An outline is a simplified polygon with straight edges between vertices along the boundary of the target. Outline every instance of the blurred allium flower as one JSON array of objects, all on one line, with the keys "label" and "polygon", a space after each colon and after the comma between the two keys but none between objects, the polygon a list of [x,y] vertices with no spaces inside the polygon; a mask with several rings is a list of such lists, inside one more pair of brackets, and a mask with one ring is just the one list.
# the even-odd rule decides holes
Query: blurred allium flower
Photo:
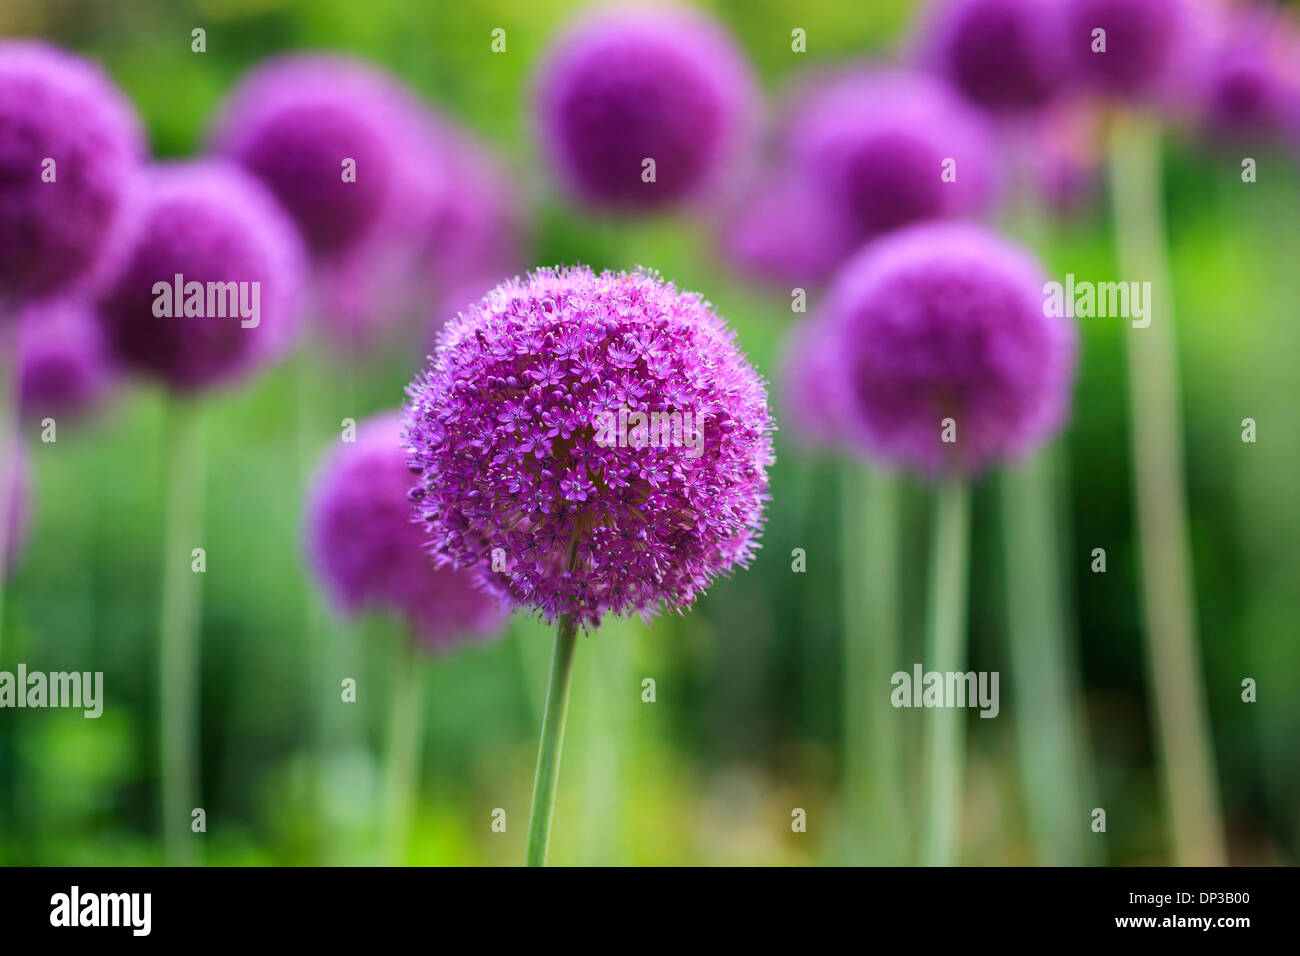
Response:
[{"label": "blurred allium flower", "polygon": [[29,305],[20,315],[19,401],[22,418],[38,420],[45,417],[81,416],[91,412],[113,391],[118,375],[92,305],[77,298]]},{"label": "blurred allium flower", "polygon": [[525,264],[525,242],[530,227],[526,201],[515,186],[507,170],[485,146],[446,119],[436,123],[441,151],[447,164],[449,181],[454,183],[431,222],[426,255],[435,291],[431,326],[434,333],[472,301],[505,276],[518,274]]},{"label": "blurred allium flower", "polygon": [[28,510],[29,486],[26,457],[21,443],[14,440],[10,452],[0,464],[0,507],[8,507],[3,546],[5,550],[5,576],[11,575],[16,565],[26,538],[26,526]]},{"label": "blurred allium flower", "polygon": [[[1187,0],[1065,0],[1065,25],[1071,60],[1081,82],[1105,93],[1125,97],[1134,97],[1157,93],[1167,82],[1182,82],[1178,67],[1189,65],[1181,47],[1191,39],[1193,16]],[[1095,30],[1105,30],[1105,52],[1093,52]]]},{"label": "blurred allium flower", "polygon": [[517,269],[525,257],[521,243],[528,229],[528,220],[523,199],[506,169],[486,147],[449,121],[440,120],[437,125],[441,153],[447,165],[449,179],[454,185],[440,204],[430,226],[429,237],[432,262],[439,275],[449,278],[470,275],[499,275]]},{"label": "blurred allium flower", "polygon": [[0,298],[27,299],[50,295],[98,280],[111,265],[130,228],[134,178],[145,148],[134,113],[124,98],[96,66],[71,54],[34,42],[4,40],[0,42]]},{"label": "blurred allium flower", "polygon": [[[300,240],[289,219],[264,187],[240,168],[219,160],[156,167],[147,179],[141,230],[128,262],[98,306],[99,319],[115,355],[125,366],[157,377],[177,391],[193,391],[239,378],[279,356],[291,345],[296,330],[304,260]],[[204,285],[203,316],[173,312],[170,318],[155,314],[164,286],[175,287],[176,277]],[[237,284],[236,294],[251,306],[256,292],[256,319],[208,314],[216,297],[226,304],[230,286],[220,287],[221,296],[211,295],[218,284]]]},{"label": "blurred allium flower", "polygon": [[834,330],[820,317],[814,316],[793,327],[787,336],[780,373],[782,430],[805,448],[825,448],[843,445],[845,436],[844,416],[848,400],[838,362],[837,344],[833,336]]},{"label": "blurred allium flower", "polygon": [[[858,240],[864,240],[910,223],[937,218],[974,216],[985,209],[991,198],[994,160],[990,135],[979,115],[938,81],[922,75],[882,71],[857,71],[825,83],[807,102],[803,115],[796,119],[788,137],[795,167],[850,217]],[[955,181],[943,180],[947,160],[954,160]]]},{"label": "blurred allium flower", "polygon": [[[601,9],[583,15],[553,46],[539,72],[537,101],[539,136],[566,185],[579,199],[593,204],[632,208],[656,207],[692,198],[713,185],[748,133],[756,94],[748,63],[722,27],[699,12],[675,7]],[[642,182],[644,160],[655,160],[656,181]]]},{"label": "blurred allium flower", "polygon": [[411,519],[411,493],[415,481],[407,465],[399,414],[373,416],[358,427],[355,442],[342,444],[321,463],[305,516],[307,547],[311,565],[337,605],[349,615],[369,609],[401,613],[419,639],[431,649],[447,649],[462,640],[495,635],[505,618],[501,601],[477,589],[471,573],[436,566],[424,547],[425,534]]},{"label": "blurred allium flower", "polygon": [[[359,61],[324,55],[294,55],[269,59],[247,75],[225,105],[211,137],[214,150],[249,169],[268,186],[296,222],[313,257],[328,260],[423,227],[445,187],[442,168],[423,109],[416,98],[392,78]],[[356,170],[353,182],[346,175],[349,160]]]},{"label": "blurred allium flower", "polygon": [[1044,107],[1062,87],[1068,72],[1064,25],[1061,16],[1063,0],[934,0],[924,23],[923,55],[966,99],[990,111],[1001,113],[1020,112]]},{"label": "blurred allium flower", "polygon": [[1089,199],[1097,193],[1101,182],[1104,160],[1101,147],[1104,137],[1101,125],[1101,113],[1088,101],[1067,99],[1059,102],[1041,114],[1033,126],[1033,149],[1026,151],[1038,191],[1047,207],[1059,215],[1073,214],[1086,207]]},{"label": "blurred allium flower", "polygon": [[843,211],[832,203],[823,190],[802,175],[786,168],[780,168],[765,175],[738,204],[724,226],[722,238],[723,251],[733,265],[746,274],[775,283],[816,284],[828,276],[853,250],[857,230]]},{"label": "blurred allium flower", "polygon": [[[583,267],[537,271],[522,281],[507,281],[449,324],[430,365],[410,387],[405,429],[410,467],[418,476],[417,513],[429,526],[432,549],[446,560],[477,571],[484,585],[550,620],[566,614],[591,627],[607,612],[652,614],[663,608],[684,609],[716,577],[749,562],[757,546],[771,459],[771,427],[763,382],[735,345],[734,335],[706,302],[647,272],[595,274]],[[655,421],[675,423],[678,430],[656,430]],[[665,416],[638,423],[633,414]]]},{"label": "blurred allium flower", "polygon": [[1277,137],[1285,135],[1292,113],[1300,103],[1300,37],[1291,21],[1279,9],[1256,4],[1229,10],[1213,25],[1214,34],[1203,71],[1202,120],[1208,131],[1217,139],[1236,141],[1244,137]]},{"label": "blurred allium flower", "polygon": [[[968,474],[1026,452],[1060,428],[1068,416],[1076,348],[1074,328],[1067,319],[1045,315],[1042,268],[1026,252],[979,227],[956,224],[933,224],[914,227],[871,244],[843,268],[830,294],[824,319],[833,325],[831,346],[839,357],[850,404],[845,419],[851,435],[869,454],[932,474],[955,468]],[[947,417],[956,421],[956,442],[944,443],[941,422]]]},{"label": "blurred allium flower", "polygon": [[428,295],[423,283],[424,247],[431,224],[449,195],[446,164],[432,117],[415,95],[394,78],[365,62],[335,55],[297,54],[272,58],[249,73],[229,98],[210,137],[214,151],[244,166],[267,185],[300,228],[315,268],[308,314],[335,344],[349,350],[363,349],[393,332]]}]

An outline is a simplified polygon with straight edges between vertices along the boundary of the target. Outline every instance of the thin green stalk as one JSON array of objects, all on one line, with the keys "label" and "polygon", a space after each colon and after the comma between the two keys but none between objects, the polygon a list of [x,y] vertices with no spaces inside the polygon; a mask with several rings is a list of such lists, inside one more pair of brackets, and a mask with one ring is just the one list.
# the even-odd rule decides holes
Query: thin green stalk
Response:
[{"label": "thin green stalk", "polygon": [[[964,672],[967,655],[967,637],[969,554],[969,489],[964,479],[954,476],[946,479],[937,489],[928,597],[925,671]],[[957,861],[962,783],[964,772],[964,708],[941,707],[928,712],[929,733],[925,745],[926,790],[925,819],[921,851],[921,863],[932,866],[951,865]]]},{"label": "thin green stalk", "polygon": [[907,840],[903,810],[902,741],[889,699],[889,678],[901,665],[898,595],[899,577],[899,489],[896,477],[852,463],[844,470],[841,505],[843,512],[844,625],[845,789],[850,834],[850,862],[899,863]]},{"label": "thin green stalk", "polygon": [[389,865],[400,865],[406,862],[419,775],[423,702],[422,685],[425,672],[413,635],[399,634],[400,646],[395,657],[393,683],[390,693],[388,734],[385,761],[384,807],[385,859]]},{"label": "thin green stalk", "polygon": [[558,623],[539,747],[526,852],[526,866],[545,866],[556,794],[578,626],[578,620],[571,615],[562,615]]},{"label": "thin green stalk", "polygon": [[1224,865],[1227,861],[1213,751],[1209,733],[1195,611],[1182,444],[1181,399],[1175,346],[1172,287],[1166,242],[1161,180],[1159,128],[1151,120],[1135,116],[1118,116],[1111,129],[1109,165],[1118,257],[1124,281],[1151,281],[1150,326],[1126,326],[1123,331],[1128,355],[1132,455],[1144,623],[1148,649],[1148,672],[1156,708],[1158,747],[1171,816],[1174,859],[1180,865]]},{"label": "thin green stalk", "polygon": [[11,459],[17,439],[15,423],[17,399],[18,328],[13,316],[8,315],[5,302],[0,299],[0,661],[3,661],[5,610],[5,599],[7,587],[7,550],[12,494],[11,483],[16,480],[17,474]]},{"label": "thin green stalk", "polygon": [[1064,615],[1057,518],[1053,505],[1054,473],[1053,449],[1047,448],[1023,465],[1005,470],[1001,477],[1002,513],[1008,612],[1008,633],[1013,671],[1012,682],[1021,773],[1032,844],[1039,864],[1079,865],[1085,858],[1086,819],[1081,801],[1084,785],[1081,748],[1081,728],[1077,727]]},{"label": "thin green stalk", "polygon": [[197,858],[195,838],[191,831],[191,812],[198,804],[198,746],[199,619],[201,595],[201,575],[192,569],[192,550],[200,546],[204,473],[203,440],[197,408],[187,400],[169,396],[165,410],[166,485],[160,619],[160,719],[164,850],[169,865],[191,865]]}]

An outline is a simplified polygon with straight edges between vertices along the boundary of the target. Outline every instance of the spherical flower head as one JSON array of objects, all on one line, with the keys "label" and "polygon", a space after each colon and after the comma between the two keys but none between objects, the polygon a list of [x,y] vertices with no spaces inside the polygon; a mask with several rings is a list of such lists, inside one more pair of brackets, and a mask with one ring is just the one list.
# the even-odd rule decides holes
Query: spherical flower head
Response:
[{"label": "spherical flower head", "polygon": [[140,231],[127,263],[96,308],[103,330],[117,359],[129,368],[158,378],[174,390],[188,393],[239,379],[283,354],[292,343],[297,325],[304,259],[301,244],[290,220],[262,185],[238,167],[220,160],[158,166],[148,176]]},{"label": "spherical flower head", "polygon": [[820,284],[853,251],[858,230],[840,208],[832,203],[823,190],[796,171],[782,167],[766,174],[741,199],[723,225],[722,246],[728,261],[741,272],[767,283],[800,286]]},{"label": "spherical flower head", "polygon": [[424,114],[415,97],[394,79],[362,62],[329,55],[293,55],[269,59],[245,77],[222,110],[210,140],[217,153],[245,167],[267,185],[297,224],[314,259],[331,260],[418,230],[444,190],[443,173]]},{"label": "spherical flower head", "polygon": [[1062,16],[1062,0],[938,0],[932,4],[926,19],[923,47],[925,59],[967,99],[985,109],[1002,115],[1036,110],[1048,105],[1065,83],[1067,52]]},{"label": "spherical flower head", "polygon": [[[537,108],[541,142],[565,184],[577,198],[589,204],[632,209],[649,209],[695,198],[712,186],[747,135],[755,100],[755,85],[747,63],[723,28],[699,12],[673,7],[597,9],[583,15],[549,51],[538,77]],[[654,160],[655,181],[643,181],[646,160]]]},{"label": "spherical flower head", "polygon": [[85,416],[104,402],[117,383],[118,372],[92,305],[81,299],[65,299],[29,305],[20,315],[19,379],[21,417],[28,420]]},{"label": "spherical flower head", "polygon": [[1051,436],[1066,421],[1075,366],[1076,336],[1069,320],[1047,313],[1042,269],[1028,253],[981,228],[962,224],[929,224],[910,228],[871,244],[844,267],[827,301],[825,321],[831,322],[850,403],[845,417],[852,439],[870,455],[933,475],[950,472],[974,473],[1003,460],[1023,454]]},{"label": "spherical flower head", "polygon": [[1293,24],[1278,11],[1257,4],[1227,11],[1209,27],[1214,31],[1205,60],[1201,98],[1202,124],[1215,141],[1237,143],[1244,139],[1269,139],[1285,136],[1292,111],[1300,101],[1300,37]]},{"label": "spherical flower head", "polygon": [[782,431],[806,450],[824,450],[843,445],[846,429],[844,417],[849,402],[833,329],[818,316],[797,324],[788,334],[783,353],[780,378],[781,392]]},{"label": "spherical flower head", "polygon": [[535,609],[549,622],[565,614],[592,628],[605,615],[686,608],[718,576],[749,563],[755,551],[767,492],[772,430],[763,382],[738,349],[733,334],[706,301],[648,272],[594,274],[585,267],[541,270],[499,286],[449,324],[425,372],[410,386],[405,428],[410,468],[419,475],[416,516],[428,525],[431,548],[448,562],[475,570],[484,585],[515,603]]},{"label": "spherical flower head", "polygon": [[1181,46],[1190,39],[1191,13],[1186,0],[1066,0],[1064,15],[1067,42],[1077,78],[1084,84],[1105,94],[1123,98],[1137,98],[1161,93],[1164,86],[1172,80],[1183,60]]},{"label": "spherical flower head", "polygon": [[[111,267],[130,230],[134,179],[145,150],[137,119],[127,102],[97,67],[78,57],[36,42],[0,40],[0,299],[20,300],[55,295],[95,284]],[[5,309],[0,309],[0,322],[11,318]]]},{"label": "spherical flower head", "polygon": [[15,440],[5,460],[0,463],[0,506],[8,509],[4,541],[0,543],[5,549],[5,576],[12,575],[25,543],[29,501],[29,482],[26,457],[21,443]]},{"label": "spherical flower head", "polygon": [[366,610],[393,611],[405,618],[417,639],[432,650],[446,650],[465,640],[498,635],[505,617],[502,602],[478,589],[471,573],[438,567],[426,552],[423,528],[411,521],[411,500],[414,478],[407,466],[400,414],[377,415],[358,426],[354,442],[344,442],[329,454],[318,471],[307,508],[306,535],[309,561],[336,605],[351,616]]},{"label": "spherical flower head", "polygon": [[978,113],[937,80],[927,76],[891,71],[854,71],[822,85],[788,134],[795,165],[809,180],[824,190],[830,202],[851,218],[858,242],[911,223],[930,219],[974,216],[986,209],[992,197],[994,158],[990,132]]}]

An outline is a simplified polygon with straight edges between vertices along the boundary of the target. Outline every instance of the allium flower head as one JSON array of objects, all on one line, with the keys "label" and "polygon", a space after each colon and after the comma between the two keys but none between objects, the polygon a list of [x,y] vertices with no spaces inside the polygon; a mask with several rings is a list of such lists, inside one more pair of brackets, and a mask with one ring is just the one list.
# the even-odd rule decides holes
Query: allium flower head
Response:
[{"label": "allium flower head", "polygon": [[723,227],[722,247],[730,263],[745,274],[767,282],[801,286],[820,283],[854,250],[858,230],[840,208],[831,202],[825,191],[804,176],[787,168],[780,168],[765,175],[736,205]]},{"label": "allium flower head", "polygon": [[[425,116],[416,98],[394,79],[361,62],[337,56],[293,55],[269,59],[246,76],[224,107],[211,138],[216,152],[244,166],[268,186],[297,224],[313,257],[331,259],[354,251],[371,242],[386,242],[396,234],[420,229],[444,189],[443,172]],[[347,162],[354,164],[355,177],[345,176]]]},{"label": "allium flower head", "polygon": [[788,135],[796,169],[825,191],[831,203],[849,215],[859,241],[920,220],[973,216],[985,210],[992,195],[993,145],[981,117],[939,81],[927,76],[888,71],[856,71],[826,82],[809,101]]},{"label": "allium flower head", "polygon": [[406,428],[409,467],[419,476],[416,515],[428,524],[431,548],[449,562],[476,570],[484,585],[550,620],[567,614],[592,627],[606,614],[686,608],[714,578],[750,561],[757,546],[771,458],[771,427],[763,382],[738,349],[731,331],[708,303],[647,272],[596,274],[574,266],[505,282],[449,324],[427,369],[409,388]]},{"label": "allium flower head", "polygon": [[[1160,92],[1162,85],[1179,78],[1173,76],[1182,60],[1180,47],[1190,39],[1192,16],[1187,0],[1066,0],[1064,15],[1067,42],[1077,75],[1084,84],[1108,94],[1124,97],[1138,97]],[[1093,49],[1099,42],[1098,30],[1104,31],[1105,52]]]},{"label": "allium flower head", "polygon": [[1065,34],[1061,17],[1062,0],[938,0],[932,4],[925,26],[927,33],[923,41],[925,57],[963,96],[982,108],[999,114],[1035,110],[1049,103],[1062,86],[1068,73]]},{"label": "allium flower head", "polygon": [[97,67],[78,57],[36,42],[0,40],[0,298],[31,299],[63,292],[98,281],[111,265],[130,228],[134,177],[145,151],[143,139],[131,106]]},{"label": "allium flower head", "polygon": [[39,420],[45,417],[81,416],[93,411],[111,392],[118,378],[117,371],[93,308],[88,302],[78,299],[66,299],[29,305],[20,315],[19,380],[21,414],[23,418]]},{"label": "allium flower head", "polygon": [[5,538],[0,544],[5,548],[5,576],[11,575],[16,565],[25,541],[29,491],[26,457],[21,443],[15,440],[4,461],[0,462],[0,506],[8,509]]},{"label": "allium flower head", "polygon": [[1300,36],[1293,24],[1279,9],[1252,4],[1225,12],[1211,27],[1214,33],[1205,59],[1201,104],[1203,125],[1214,138],[1237,142],[1244,138],[1285,136],[1292,113],[1300,103]]},{"label": "allium flower head", "polygon": [[[263,185],[236,166],[219,160],[161,166],[151,171],[145,192],[142,227],[128,262],[98,306],[98,314],[113,352],[125,366],[158,377],[175,390],[192,391],[237,379],[279,356],[290,346],[296,329],[303,268],[303,252],[293,225]],[[248,305],[251,318],[244,319],[232,303],[237,300]],[[183,281],[181,303],[173,293],[179,275]],[[164,299],[171,310],[170,316],[158,314]]]},{"label": "allium flower head", "polygon": [[[953,470],[970,473],[1026,452],[1047,438],[1066,420],[1075,365],[1075,332],[1069,320],[1045,314],[1042,269],[1027,253],[981,228],[957,224],[930,224],[910,228],[872,243],[843,268],[825,306],[850,404],[845,419],[852,436],[869,454],[931,474]],[[944,419],[955,421],[955,442],[944,442]]]},{"label": "allium flower head", "polygon": [[[551,49],[539,72],[537,105],[542,143],[569,189],[583,202],[629,208],[656,207],[695,197],[712,184],[748,132],[756,88],[747,63],[723,28],[699,12],[673,7],[598,9],[583,15]],[[644,160],[655,161],[655,182],[643,182]]]},{"label": "allium flower head", "polygon": [[803,447],[824,449],[841,445],[845,436],[844,416],[849,402],[839,364],[838,344],[829,323],[819,316],[805,320],[790,330],[784,347],[780,378],[782,431]]},{"label": "allium flower head", "polygon": [[472,574],[434,565],[434,559],[425,550],[423,529],[411,521],[411,498],[414,479],[407,465],[399,414],[378,415],[360,424],[354,442],[341,444],[321,464],[308,505],[306,534],[309,562],[337,605],[349,615],[365,610],[388,610],[404,616],[414,633],[429,649],[445,650],[466,639],[496,635],[505,620],[502,602],[476,588]]}]

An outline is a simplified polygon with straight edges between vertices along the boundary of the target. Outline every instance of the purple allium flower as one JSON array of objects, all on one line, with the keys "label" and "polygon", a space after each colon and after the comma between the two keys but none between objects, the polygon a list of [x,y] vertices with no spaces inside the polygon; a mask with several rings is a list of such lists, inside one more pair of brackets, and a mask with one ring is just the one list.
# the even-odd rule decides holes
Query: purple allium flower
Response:
[{"label": "purple allium flower", "polygon": [[1062,16],[1062,0],[936,0],[926,16],[925,58],[967,99],[988,111],[999,113],[1017,113],[1041,108],[1051,101],[1066,80],[1068,52]]},{"label": "purple allium flower", "polygon": [[133,185],[145,148],[132,108],[99,69],[83,59],[36,42],[0,40],[0,298],[29,299],[65,292],[101,279],[130,231]]},{"label": "purple allium flower", "polygon": [[93,307],[87,302],[76,298],[29,305],[20,315],[19,382],[21,416],[26,419],[40,420],[45,417],[82,416],[95,410],[107,397],[117,382],[117,371]]},{"label": "purple allium flower", "polygon": [[[292,343],[296,329],[303,268],[303,250],[293,224],[262,185],[238,167],[220,160],[156,167],[147,178],[141,231],[128,262],[97,307],[102,326],[115,355],[125,366],[157,377],[177,391],[192,391],[237,379],[281,355]],[[176,276],[183,277],[182,302],[175,302]],[[158,314],[164,299],[171,316]],[[243,318],[238,307],[246,306],[251,318]],[[201,316],[193,315],[191,304],[203,311]]]},{"label": "purple allium flower", "polygon": [[[1108,94],[1126,97],[1138,97],[1158,92],[1172,78],[1182,60],[1181,47],[1189,39],[1192,17],[1187,0],[1066,0],[1064,13],[1066,38],[1077,75],[1085,84]],[[1094,52],[1095,30],[1104,30],[1105,52]]]},{"label": "purple allium flower", "polygon": [[[247,75],[225,105],[212,135],[212,146],[220,154],[244,166],[267,185],[296,222],[314,259],[334,259],[376,241],[383,244],[399,234],[414,234],[426,221],[444,188],[442,167],[425,117],[417,99],[395,80],[364,63],[337,56],[295,55],[269,59]],[[354,182],[345,175],[345,162],[355,163]]]},{"label": "purple allium flower", "polygon": [[[1075,329],[1067,319],[1046,314],[1043,270],[1028,253],[981,228],[962,224],[927,224],[873,242],[843,268],[825,306],[850,403],[845,419],[852,438],[872,455],[932,474],[955,468],[969,474],[1029,450],[1059,429],[1068,416],[1076,353]],[[956,421],[955,443],[943,442],[943,419]]]},{"label": "purple allium flower", "polygon": [[404,617],[417,637],[430,649],[445,650],[466,639],[498,634],[505,617],[502,602],[476,588],[473,574],[435,566],[433,557],[426,553],[422,528],[411,520],[411,498],[416,482],[407,464],[398,413],[377,415],[359,425],[355,442],[345,443],[330,453],[318,471],[307,512],[307,548],[313,568],[339,608],[352,615],[366,609],[396,611]]},{"label": "purple allium flower", "polygon": [[803,116],[795,121],[788,138],[795,166],[812,183],[823,189],[829,201],[850,216],[858,240],[864,240],[907,224],[928,219],[973,216],[985,210],[991,198],[994,162],[992,141],[982,117],[939,81],[923,75],[880,71],[856,71],[826,82],[807,101]]},{"label": "purple allium flower", "polygon": [[843,445],[846,429],[844,418],[849,401],[838,362],[837,344],[830,324],[818,317],[812,317],[790,329],[784,346],[780,377],[781,391],[782,431],[805,449],[823,449]]},{"label": "purple allium flower", "polygon": [[685,608],[718,576],[749,563],[757,546],[773,452],[764,383],[738,349],[733,335],[707,302],[647,272],[594,274],[586,267],[572,267],[505,282],[449,324],[428,367],[410,387],[405,429],[410,467],[419,475],[416,514],[428,523],[432,550],[446,561],[475,570],[483,584],[517,604],[533,607],[548,621],[565,614],[594,627],[606,612],[621,614]]},{"label": "purple allium flower", "polygon": [[524,260],[523,241],[529,229],[526,205],[507,170],[488,148],[448,120],[438,119],[437,128],[440,150],[447,164],[448,178],[452,184],[430,225],[430,255],[435,272],[443,281],[462,280],[467,276],[498,276],[517,270]]},{"label": "purple allium flower", "polygon": [[28,510],[29,486],[26,457],[21,443],[14,439],[10,452],[0,464],[0,506],[8,509],[5,538],[1,543],[5,549],[5,576],[12,575],[25,542]]},{"label": "purple allium flower", "polygon": [[448,165],[448,180],[455,184],[439,207],[430,227],[427,256],[435,303],[429,330],[435,336],[448,320],[504,277],[518,274],[526,263],[525,246],[530,227],[526,201],[516,188],[508,171],[485,146],[449,120],[439,120],[437,127],[442,152]]},{"label": "purple allium flower", "polygon": [[1291,112],[1300,100],[1300,39],[1293,25],[1279,9],[1253,4],[1227,11],[1216,24],[1205,63],[1201,98],[1202,122],[1214,139],[1236,142],[1244,138],[1276,138],[1286,133]]},{"label": "purple allium flower", "polygon": [[1065,216],[1080,212],[1099,189],[1104,161],[1100,147],[1104,139],[1101,127],[1101,115],[1091,102],[1065,100],[1054,105],[1039,116],[1033,127],[1033,148],[1028,152],[1036,186],[1047,207],[1056,214]]},{"label": "purple allium flower", "polygon": [[[710,187],[746,137],[754,108],[755,84],[745,59],[722,27],[699,12],[677,7],[598,9],[582,15],[550,50],[539,72],[537,102],[540,139],[566,185],[577,198],[596,205],[647,209],[695,197]],[[655,160],[655,182],[642,181],[644,160]]]},{"label": "purple allium flower", "polygon": [[800,174],[785,167],[764,176],[742,199],[723,227],[722,246],[728,260],[745,274],[774,283],[817,284],[826,278],[854,249],[857,230],[842,210],[831,202],[823,190]]}]

